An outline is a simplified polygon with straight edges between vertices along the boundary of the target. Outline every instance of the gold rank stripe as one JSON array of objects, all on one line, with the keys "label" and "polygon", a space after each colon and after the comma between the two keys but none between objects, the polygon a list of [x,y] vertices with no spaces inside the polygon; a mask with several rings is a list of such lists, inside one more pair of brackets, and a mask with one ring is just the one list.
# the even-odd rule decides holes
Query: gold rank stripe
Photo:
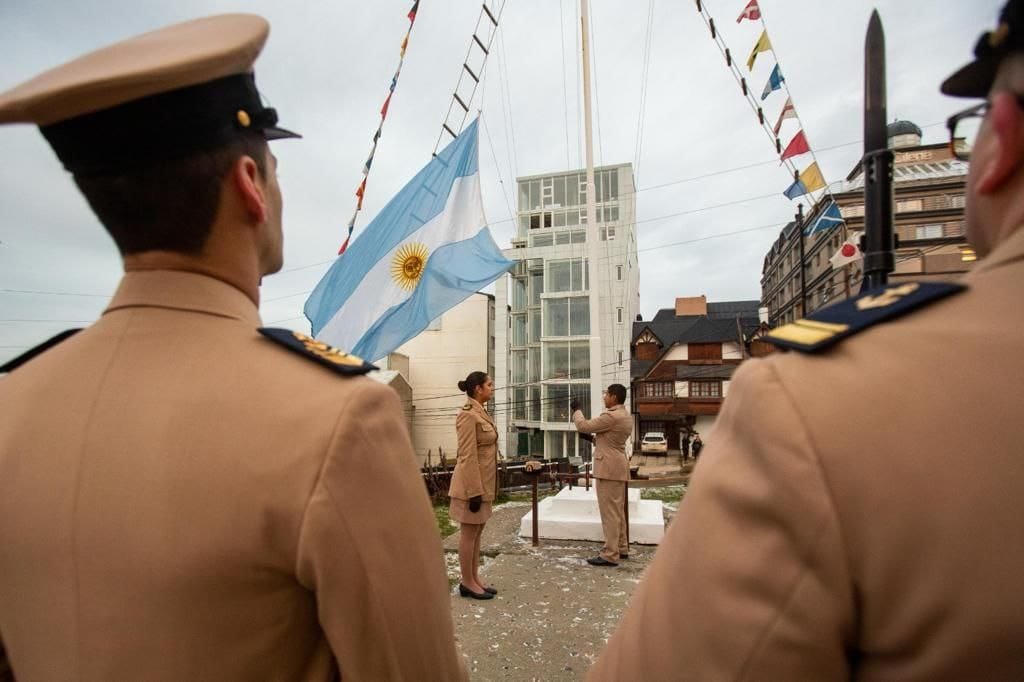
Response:
[{"label": "gold rank stripe", "polygon": [[803,319],[783,326],[769,332],[768,337],[803,345],[810,346],[821,342],[849,329],[849,325],[834,323],[829,323]]}]

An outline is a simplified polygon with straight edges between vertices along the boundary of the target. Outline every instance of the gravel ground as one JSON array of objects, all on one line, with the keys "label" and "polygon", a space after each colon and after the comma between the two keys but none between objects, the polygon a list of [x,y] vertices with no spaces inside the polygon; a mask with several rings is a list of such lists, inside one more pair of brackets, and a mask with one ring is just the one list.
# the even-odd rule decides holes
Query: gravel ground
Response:
[{"label": "gravel ground", "polygon": [[473,680],[581,680],[616,626],[628,600],[656,549],[650,546],[631,545],[629,558],[617,568],[590,567],[584,559],[597,554],[600,543],[541,539],[539,547],[532,547],[529,539],[518,538],[520,519],[529,509],[529,504],[513,502],[496,507],[482,538],[482,578],[500,591],[494,600],[480,601],[458,597],[457,532],[445,540],[450,578],[453,578],[452,606],[457,637]]}]

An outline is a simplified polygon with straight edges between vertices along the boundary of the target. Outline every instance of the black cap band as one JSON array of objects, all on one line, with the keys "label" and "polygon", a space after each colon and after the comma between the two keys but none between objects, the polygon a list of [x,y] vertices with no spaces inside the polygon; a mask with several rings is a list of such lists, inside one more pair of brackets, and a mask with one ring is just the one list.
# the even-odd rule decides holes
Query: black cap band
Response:
[{"label": "black cap band", "polygon": [[262,105],[252,73],[234,75],[132,101],[104,110],[75,117],[40,128],[43,134],[67,170],[75,175],[98,175],[122,173],[224,146],[247,135],[260,135],[268,140],[299,135],[276,127],[277,117],[275,110]]}]

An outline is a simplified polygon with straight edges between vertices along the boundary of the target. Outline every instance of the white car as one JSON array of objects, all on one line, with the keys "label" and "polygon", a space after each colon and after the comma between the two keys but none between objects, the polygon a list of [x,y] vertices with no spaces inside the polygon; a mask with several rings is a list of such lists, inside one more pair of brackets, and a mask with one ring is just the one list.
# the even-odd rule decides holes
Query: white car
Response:
[{"label": "white car", "polygon": [[648,432],[643,438],[641,442],[641,453],[659,453],[663,454],[667,453],[668,446],[667,441],[663,433],[659,432]]}]

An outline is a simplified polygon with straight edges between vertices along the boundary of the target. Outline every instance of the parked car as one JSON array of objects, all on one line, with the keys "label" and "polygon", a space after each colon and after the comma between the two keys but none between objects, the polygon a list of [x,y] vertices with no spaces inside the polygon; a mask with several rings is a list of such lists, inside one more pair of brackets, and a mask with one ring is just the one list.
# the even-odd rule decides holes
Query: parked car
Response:
[{"label": "parked car", "polygon": [[666,454],[668,447],[667,441],[663,433],[659,432],[648,432],[643,438],[641,444],[641,453],[655,453]]}]

